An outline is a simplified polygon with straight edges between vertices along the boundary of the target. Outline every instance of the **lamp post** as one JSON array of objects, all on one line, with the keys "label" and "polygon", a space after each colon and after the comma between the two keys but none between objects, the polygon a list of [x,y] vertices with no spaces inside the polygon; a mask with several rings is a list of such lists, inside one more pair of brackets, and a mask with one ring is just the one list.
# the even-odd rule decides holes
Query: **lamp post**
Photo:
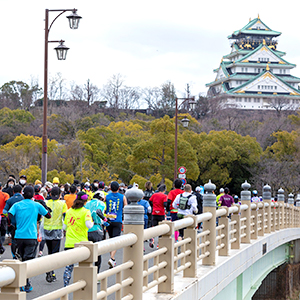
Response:
[{"label": "lamp post", "polygon": [[[174,156],[174,181],[177,177],[177,149],[178,131],[178,110],[180,106],[187,102],[190,109],[194,110],[196,105],[195,97],[189,97],[189,93],[187,98],[176,98],[175,115],[175,137]],[[190,120],[187,118],[186,117],[181,120],[182,124],[184,127],[188,127]],[[178,100],[182,100],[182,101],[179,106],[178,104]]]},{"label": "lamp post", "polygon": [[[81,17],[77,15],[77,9],[56,9],[52,10],[46,9],[45,12],[45,41],[44,64],[44,90],[43,113],[43,126],[42,149],[42,179],[43,185],[47,180],[47,110],[48,100],[47,96],[48,82],[48,43],[57,42],[61,44],[55,48],[58,60],[65,60],[67,52],[69,48],[65,46],[63,40],[55,41],[49,41],[49,32],[53,24],[59,16],[68,11],[73,13],[67,17],[69,21],[69,25],[71,29],[77,29],[80,21]],[[54,18],[52,22],[49,27],[49,12],[59,12],[59,14]]]}]

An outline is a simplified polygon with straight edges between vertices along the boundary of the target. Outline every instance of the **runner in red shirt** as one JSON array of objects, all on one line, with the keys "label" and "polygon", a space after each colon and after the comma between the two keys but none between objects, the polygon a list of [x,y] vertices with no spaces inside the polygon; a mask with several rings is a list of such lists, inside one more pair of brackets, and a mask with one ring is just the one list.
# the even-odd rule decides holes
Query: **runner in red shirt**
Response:
[{"label": "runner in red shirt", "polygon": [[[166,190],[166,185],[162,184],[164,185],[160,185],[158,189],[158,193],[153,194],[150,198],[149,201],[153,203],[152,216],[152,226],[156,226],[159,222],[164,220],[165,218],[165,209],[167,206],[167,195],[165,194]],[[149,245],[152,249],[154,246],[154,239],[150,239]]]},{"label": "runner in red shirt", "polygon": [[177,219],[177,214],[178,210],[174,208],[173,207],[173,203],[175,199],[178,194],[181,194],[185,191],[181,190],[182,185],[182,181],[178,178],[174,181],[174,189],[170,191],[167,198],[168,200],[167,211],[171,211],[171,219],[172,221],[176,221],[178,218]]}]

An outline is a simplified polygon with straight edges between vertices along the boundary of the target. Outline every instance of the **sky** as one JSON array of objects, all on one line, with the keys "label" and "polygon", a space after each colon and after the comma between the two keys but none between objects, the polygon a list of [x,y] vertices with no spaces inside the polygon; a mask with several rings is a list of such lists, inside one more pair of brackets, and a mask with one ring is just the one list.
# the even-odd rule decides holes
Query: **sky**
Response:
[{"label": "sky", "polygon": [[[291,74],[300,77],[300,65],[299,0],[290,0],[284,3],[272,1],[240,1],[160,0],[145,1],[141,0],[115,0],[57,1],[33,0],[23,1],[0,0],[1,15],[0,22],[2,43],[1,48],[1,61],[0,86],[12,80],[18,80],[30,83],[32,78],[37,78],[43,87],[45,9],[78,9],[78,14],[82,17],[78,30],[70,30],[66,12],[55,21],[49,33],[49,40],[65,40],[65,45],[70,48],[65,61],[58,61],[54,49],[57,43],[49,43],[49,77],[61,73],[67,84],[75,83],[83,86],[88,80],[100,88],[115,74],[121,74],[125,79],[124,84],[133,87],[157,87],[166,82],[173,82],[179,97],[184,96],[186,84],[190,84],[191,95],[206,94],[207,89],[204,85],[216,79],[212,69],[218,68],[222,56],[230,53],[230,41],[226,38],[235,30],[240,29],[249,22],[249,18],[254,19],[259,15],[262,21],[273,30],[282,32],[277,49],[288,53],[284,58],[289,62],[299,65]],[[54,19],[58,13],[50,12],[50,20]]]}]

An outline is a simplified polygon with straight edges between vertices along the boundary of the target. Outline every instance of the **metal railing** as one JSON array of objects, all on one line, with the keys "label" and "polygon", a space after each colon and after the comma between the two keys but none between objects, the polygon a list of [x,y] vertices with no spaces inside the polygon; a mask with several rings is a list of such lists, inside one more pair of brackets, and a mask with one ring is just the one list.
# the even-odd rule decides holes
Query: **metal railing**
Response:
[{"label": "metal railing", "polygon": [[[246,188],[241,195],[241,205],[237,204],[231,207],[222,207],[217,210],[213,204],[214,198],[208,186],[208,194],[204,195],[204,213],[195,216],[191,215],[175,222],[163,221],[157,226],[143,230],[143,225],[124,224],[124,232],[122,236],[102,241],[97,243],[85,242],[76,245],[74,249],[24,262],[13,260],[5,260],[0,263],[0,299],[25,299],[24,293],[18,289],[26,284],[26,279],[35,276],[72,264],[79,263],[74,269],[74,277],[73,284],[36,298],[34,300],[68,299],[68,294],[73,293],[73,299],[104,299],[113,294],[116,300],[142,299],[142,294],[150,289],[157,287],[157,293],[174,293],[174,274],[183,274],[179,276],[196,278],[197,272],[197,264],[210,265],[216,265],[216,255],[223,256],[228,256],[231,249],[239,249],[242,243],[249,243],[261,236],[282,229],[300,227],[300,209],[292,204],[293,198],[289,196],[289,203],[284,203],[284,201],[272,202],[267,188],[262,202],[256,203],[251,203],[249,193]],[[118,249],[123,249],[124,258],[122,264],[116,267],[97,274],[94,264],[98,256]],[[148,254],[143,255],[143,242],[158,235],[159,248]],[[184,235],[182,241],[175,241],[174,232],[184,228]],[[109,276],[116,276],[116,283],[108,287],[108,280]],[[97,292],[97,280],[101,282],[100,291]],[[203,226],[202,231],[198,230],[200,222]]]}]

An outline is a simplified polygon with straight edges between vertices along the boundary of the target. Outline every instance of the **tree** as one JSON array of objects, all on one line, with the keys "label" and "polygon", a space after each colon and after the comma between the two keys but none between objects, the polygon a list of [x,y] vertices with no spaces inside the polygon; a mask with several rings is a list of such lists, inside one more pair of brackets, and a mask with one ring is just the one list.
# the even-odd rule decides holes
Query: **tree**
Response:
[{"label": "tree", "polygon": [[[139,175],[144,177],[148,177],[154,174],[160,174],[162,177],[162,182],[164,182],[166,178],[173,179],[174,169],[174,122],[167,116],[164,117],[151,122],[150,137],[147,132],[147,139],[144,139],[134,146],[132,154],[128,156],[127,160],[129,163],[131,171],[132,170]],[[197,164],[196,152],[192,148],[192,146],[179,135],[178,138],[178,164],[183,165],[187,168],[189,178],[196,179],[200,173]]]},{"label": "tree", "polygon": [[87,105],[88,107],[96,101],[100,100],[100,91],[97,86],[91,83],[89,79],[88,79],[86,83],[82,86],[78,85],[73,86],[71,90],[71,93],[73,100],[87,101]]},{"label": "tree", "polygon": [[0,110],[0,144],[11,142],[15,137],[21,133],[25,133],[26,130],[29,126],[35,119],[33,115],[29,112],[20,109],[14,110],[10,109],[6,107]]},{"label": "tree", "polygon": [[294,110],[298,108],[299,104],[300,103],[292,103],[290,99],[283,97],[277,97],[279,98],[264,99],[269,105],[269,107],[274,109],[276,111],[277,115],[280,115],[282,111],[287,110]]},{"label": "tree", "polygon": [[103,88],[101,93],[103,100],[107,102],[108,106],[115,109],[123,109],[127,110],[136,107],[137,104],[140,97],[140,93],[138,88],[134,87],[129,87],[124,85],[124,78],[121,74],[116,74],[111,77],[108,82]]},{"label": "tree", "polygon": [[50,77],[48,87],[48,98],[51,100],[66,100],[67,96],[66,88],[65,84],[65,80],[60,72],[59,72],[52,76]]},{"label": "tree", "polygon": [[232,192],[239,192],[241,183],[250,178],[250,168],[259,162],[262,150],[256,139],[249,136],[244,137],[232,131],[222,130],[224,131],[212,131],[208,134],[203,132],[198,134],[188,131],[183,132],[183,137],[189,141],[195,151],[197,152],[198,164],[200,171],[200,177],[201,183],[206,183],[210,179],[218,186],[228,185]]},{"label": "tree", "polygon": [[[2,162],[0,165],[0,171],[6,175],[13,174],[19,174],[21,170],[26,169],[30,167],[30,165],[41,165],[42,141],[42,137],[36,137],[22,134],[17,137],[11,142],[4,145],[0,147],[0,159]],[[48,140],[48,153],[49,163],[56,156],[55,151],[58,146],[56,140]]]},{"label": "tree", "polygon": [[0,90],[1,90],[2,98],[3,98],[8,102],[12,103],[12,107],[15,108],[21,107],[25,110],[29,109],[33,102],[41,92],[41,90],[38,86],[37,82],[36,82],[30,87],[28,84],[21,81],[11,81],[7,83],[6,83],[2,86]]}]

